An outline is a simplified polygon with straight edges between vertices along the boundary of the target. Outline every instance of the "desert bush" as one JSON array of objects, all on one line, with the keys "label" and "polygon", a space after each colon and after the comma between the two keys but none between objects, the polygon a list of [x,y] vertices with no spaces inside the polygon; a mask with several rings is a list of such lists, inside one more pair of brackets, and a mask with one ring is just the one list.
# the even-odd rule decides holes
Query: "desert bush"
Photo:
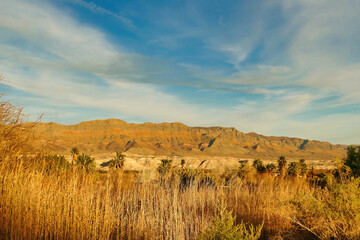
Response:
[{"label": "desert bush", "polygon": [[174,174],[173,167],[172,165],[173,161],[168,159],[162,159],[157,169],[157,170],[160,175],[160,184],[165,187],[165,186],[169,187],[172,185],[174,185]]},{"label": "desert bush", "polygon": [[21,107],[12,104],[4,100],[4,94],[0,92],[0,160],[6,157],[18,157],[24,154],[26,154],[33,150],[33,140],[34,138],[31,130],[36,123],[24,123],[25,116]]},{"label": "desert bush", "polygon": [[226,210],[226,206],[223,201],[222,204],[218,206],[218,212],[216,216],[212,220],[211,224],[207,228],[202,234],[199,239],[210,240],[255,240],[259,239],[261,235],[262,225],[255,227],[251,224],[248,228],[242,220],[239,224],[236,224],[236,217],[232,215],[232,211]]},{"label": "desert bush", "polygon": [[178,176],[180,177],[180,181],[179,186],[182,190],[191,186],[194,184],[195,184],[195,180],[197,176],[198,178],[198,171],[194,169],[188,168],[182,168],[177,171]]},{"label": "desert bush", "polygon": [[273,173],[276,169],[276,165],[274,163],[270,163],[265,165],[266,172]]},{"label": "desert bush", "polygon": [[250,171],[249,167],[247,163],[248,163],[247,159],[246,161],[239,161],[240,165],[237,171],[237,175],[240,179],[244,179],[248,174]]},{"label": "desert bush", "polygon": [[327,187],[323,189],[319,188],[314,188],[309,191],[297,194],[292,202],[296,208],[296,221],[312,233],[314,239],[359,239],[360,235],[360,228],[359,224],[360,218],[360,201],[358,197],[360,195],[359,180],[353,181],[343,184],[332,181],[328,177]]},{"label": "desert bush", "polygon": [[76,164],[87,171],[91,171],[95,170],[96,166],[95,163],[95,159],[93,158],[89,155],[83,153],[77,157]]},{"label": "desert bush", "polygon": [[284,175],[285,172],[286,174],[286,169],[287,161],[285,156],[280,156],[278,160],[278,170],[280,173],[280,175]]},{"label": "desert bush", "polygon": [[332,171],[332,173],[336,179],[337,179],[342,183],[344,183],[351,180],[353,175],[351,168],[349,166],[345,165],[345,159],[342,160],[337,163],[337,168]]},{"label": "desert bush", "polygon": [[300,174],[301,176],[305,176],[307,175],[308,167],[305,161],[305,159],[301,159],[299,160],[300,166]]},{"label": "desert bush", "polygon": [[109,163],[109,167],[112,168],[119,169],[123,169],[125,162],[125,155],[120,152],[116,151],[116,155],[115,158],[111,159]]},{"label": "desert bush", "polygon": [[258,159],[256,159],[255,161],[254,159],[253,165],[257,171],[257,172],[262,173],[266,171],[266,168],[263,163],[262,160]]},{"label": "desert bush", "polygon": [[360,175],[360,146],[357,147],[351,146],[348,147],[347,156],[345,160],[345,165],[351,168],[354,177],[359,177]]},{"label": "desert bush", "polygon": [[316,180],[316,184],[322,188],[323,189],[324,189],[328,182],[328,177],[325,173],[321,173],[317,176]]},{"label": "desert bush", "polygon": [[288,175],[293,176],[295,177],[300,175],[301,171],[301,167],[300,162],[291,162],[288,166],[287,172],[288,170]]},{"label": "desert bush", "polygon": [[165,175],[169,173],[171,171],[172,167],[172,160],[166,159],[162,159],[160,164],[159,165],[157,169],[158,171],[161,175]]}]

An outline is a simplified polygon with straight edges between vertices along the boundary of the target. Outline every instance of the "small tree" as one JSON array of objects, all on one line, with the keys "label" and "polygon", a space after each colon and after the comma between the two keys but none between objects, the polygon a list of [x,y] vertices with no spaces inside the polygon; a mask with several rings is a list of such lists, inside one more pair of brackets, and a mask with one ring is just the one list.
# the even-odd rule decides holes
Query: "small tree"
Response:
[{"label": "small tree", "polygon": [[[32,144],[34,139],[33,128],[37,123],[26,123],[26,117],[21,107],[14,105],[4,99],[4,93],[0,92],[0,162],[7,157],[12,159],[12,157],[16,158],[22,155],[25,155],[32,152],[33,148]],[[2,80],[2,76],[0,73],[0,81]]]},{"label": "small tree", "polygon": [[347,156],[345,160],[345,165],[349,167],[352,170],[354,177],[359,177],[360,175],[360,146],[356,147],[355,147],[351,145],[351,146],[348,147]]},{"label": "small tree", "polygon": [[109,167],[112,168],[119,169],[123,169],[125,160],[125,155],[120,152],[116,151],[116,155],[114,159],[112,159],[109,163]]},{"label": "small tree", "polygon": [[72,163],[73,165],[76,161],[79,154],[79,150],[75,145],[71,150],[70,152],[72,156]]},{"label": "small tree", "polygon": [[76,164],[80,166],[88,171],[94,170],[96,166],[95,163],[95,159],[90,156],[91,155],[87,155],[83,153],[77,157]]}]

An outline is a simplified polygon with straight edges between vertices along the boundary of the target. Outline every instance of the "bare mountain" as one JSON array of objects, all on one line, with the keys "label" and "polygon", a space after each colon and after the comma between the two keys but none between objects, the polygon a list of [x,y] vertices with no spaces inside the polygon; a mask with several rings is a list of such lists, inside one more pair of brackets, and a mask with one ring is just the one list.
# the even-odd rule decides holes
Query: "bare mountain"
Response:
[{"label": "bare mountain", "polygon": [[122,120],[113,119],[99,120],[82,122],[75,125],[64,125],[53,123],[41,123],[36,126],[35,130],[35,134],[43,140],[39,140],[47,151],[59,153],[68,153],[73,146],[78,146],[82,152],[95,153],[121,151],[144,155],[171,155],[190,156],[195,155],[244,157],[261,158],[276,158],[281,155],[295,158],[320,159],[333,159],[337,157],[343,157],[346,152],[346,146],[340,145],[333,145],[327,142],[307,140],[297,138],[283,137],[268,137],[253,133],[246,134],[239,131],[234,128],[214,127],[190,127],[180,123],[162,123],[158,124],[152,123],[137,124],[127,123]]}]

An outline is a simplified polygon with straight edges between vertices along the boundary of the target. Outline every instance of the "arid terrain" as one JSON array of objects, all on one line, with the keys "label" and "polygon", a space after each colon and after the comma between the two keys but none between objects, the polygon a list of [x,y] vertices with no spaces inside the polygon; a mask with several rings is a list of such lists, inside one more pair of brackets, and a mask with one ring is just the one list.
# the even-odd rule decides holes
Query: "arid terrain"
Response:
[{"label": "arid terrain", "polygon": [[100,165],[114,157],[114,151],[120,151],[125,153],[127,163],[125,168],[134,170],[151,169],[157,167],[161,159],[173,159],[175,164],[179,164],[182,158],[192,167],[209,168],[231,168],[238,165],[238,161],[261,159],[268,163],[277,161],[279,155],[284,155],[291,161],[296,161],[303,158],[312,166],[322,169],[333,168],[337,160],[343,158],[346,153],[346,146],[340,145],[335,145],[325,142],[286,137],[269,137],[253,133],[243,133],[234,128],[212,127],[190,127],[180,123],[154,123],[134,124],[115,119],[108,119],[82,122],[75,125],[64,125],[53,123],[39,123],[35,128],[35,134],[39,138],[38,143],[46,152],[65,154],[70,159],[70,149],[76,145],[82,152],[90,154],[96,159],[98,167],[108,169]]}]

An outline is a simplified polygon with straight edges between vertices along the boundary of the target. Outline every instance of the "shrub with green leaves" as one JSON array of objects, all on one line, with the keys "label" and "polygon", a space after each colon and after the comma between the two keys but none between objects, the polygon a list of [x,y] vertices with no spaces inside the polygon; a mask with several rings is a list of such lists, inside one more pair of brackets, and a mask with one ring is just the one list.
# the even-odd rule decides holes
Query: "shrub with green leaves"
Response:
[{"label": "shrub with green leaves", "polygon": [[166,159],[162,159],[160,164],[159,165],[157,169],[158,171],[162,176],[165,175],[171,171],[172,167],[172,160]]},{"label": "shrub with green leaves", "polygon": [[258,225],[260,226],[255,227],[251,225],[247,227],[245,223],[241,221],[240,224],[236,224],[236,217],[232,215],[232,212],[227,210],[225,205],[222,205],[217,208],[219,212],[213,219],[210,226],[202,233],[199,239],[206,240],[256,240],[260,238],[263,225]]},{"label": "shrub with green leaves", "polygon": [[293,176],[295,177],[300,175],[301,171],[301,166],[299,162],[291,162],[288,166],[288,175]]},{"label": "shrub with green leaves", "polygon": [[180,189],[184,189],[193,185],[196,177],[198,174],[199,173],[195,170],[190,168],[184,168],[177,171],[178,176],[179,174],[180,179],[180,183],[179,185]]},{"label": "shrub with green leaves", "polygon": [[327,186],[328,182],[328,177],[325,173],[321,173],[317,176],[316,180],[316,184],[322,188],[322,189],[326,188],[324,187]]},{"label": "shrub with green leaves", "polygon": [[276,167],[277,166],[273,163],[268,163],[270,164],[265,165],[266,172],[273,173],[275,171]]},{"label": "shrub with green leaves", "polygon": [[250,170],[248,164],[247,165],[248,161],[246,160],[244,161],[239,161],[240,165],[237,171],[237,177],[242,178],[240,179],[244,179],[248,174]]},{"label": "shrub with green leaves", "polygon": [[301,176],[305,176],[307,174],[308,168],[307,164],[306,164],[304,159],[300,159],[299,161],[300,165],[300,174]]},{"label": "shrub with green leaves", "polygon": [[82,154],[78,156],[76,161],[76,165],[80,166],[88,171],[91,171],[95,169],[96,167],[95,163],[95,159],[93,158],[89,155],[82,153]]},{"label": "shrub with green leaves", "polygon": [[255,161],[254,159],[253,166],[256,168],[257,172],[262,173],[266,171],[266,168],[263,163],[262,160],[258,159],[256,159]]},{"label": "shrub with green leaves", "polygon": [[355,178],[360,176],[360,146],[357,147],[351,146],[348,147],[347,156],[345,160],[345,165],[351,168],[351,169]]},{"label": "shrub with green leaves", "polygon": [[116,155],[115,158],[111,159],[109,163],[109,167],[112,168],[119,169],[123,169],[125,161],[125,155],[120,152],[116,151]]},{"label": "shrub with green leaves", "polygon": [[287,163],[286,157],[284,156],[280,156],[278,160],[278,169],[281,175],[283,175],[284,174]]}]

